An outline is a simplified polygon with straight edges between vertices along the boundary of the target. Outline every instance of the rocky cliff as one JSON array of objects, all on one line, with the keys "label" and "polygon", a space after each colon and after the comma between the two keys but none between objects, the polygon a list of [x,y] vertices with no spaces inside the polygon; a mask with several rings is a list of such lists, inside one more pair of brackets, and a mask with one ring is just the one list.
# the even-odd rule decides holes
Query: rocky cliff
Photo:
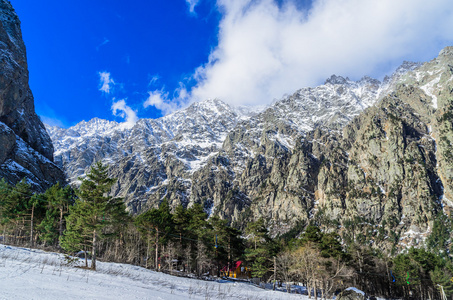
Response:
[{"label": "rocky cliff", "polygon": [[[163,197],[167,197],[175,205],[202,201],[208,209],[218,207],[226,194],[231,194],[232,182],[246,177],[255,171],[246,171],[250,162],[261,155],[270,156],[269,160],[272,164],[274,152],[291,153],[298,139],[315,128],[321,127],[336,130],[340,129],[362,111],[377,101],[380,96],[391,87],[399,76],[417,65],[407,64],[399,69],[392,78],[382,82],[366,77],[357,82],[337,76],[330,77],[324,85],[314,88],[305,88],[277,102],[263,111],[252,113],[244,108],[233,108],[217,99],[195,103],[185,109],[159,119],[141,119],[131,128],[127,128],[118,123],[95,119],[88,122],[84,121],[68,129],[53,127],[48,128],[56,147],[55,158],[57,163],[64,168],[71,182],[77,185],[77,178],[83,175],[94,161],[101,159],[112,165],[111,174],[119,179],[114,188],[114,195],[124,197],[131,212],[137,212],[147,207],[156,205]],[[241,193],[241,200],[237,202],[241,209],[246,207],[250,196]],[[258,181],[263,181],[264,177],[257,173],[250,177],[259,177]],[[224,216],[230,216],[229,211],[223,211]],[[219,174],[224,174],[227,178],[218,178]]]},{"label": "rocky cliff", "polygon": [[242,109],[233,108],[218,100],[208,100],[156,120],[141,120],[130,130],[120,124],[97,119],[80,123],[68,129],[48,128],[56,147],[55,158],[74,183],[94,161],[101,159],[111,165],[110,173],[119,179],[112,193],[124,198],[130,211],[136,213],[157,205],[164,198],[168,198],[173,207],[179,204],[190,205],[195,202],[202,203],[208,212],[230,220],[234,225],[243,226],[248,221],[264,217],[275,234],[283,233],[299,223],[317,222],[326,229],[340,232],[345,240],[354,240],[392,250],[405,246],[422,244],[430,233],[436,216],[443,213],[449,214],[453,204],[453,156],[451,148],[453,140],[453,53],[452,48],[445,48],[435,60],[423,64],[405,63],[390,77],[386,77],[383,82],[367,77],[355,82],[339,76],[332,76],[321,86],[302,89],[276,102],[262,111],[250,115]]},{"label": "rocky cliff", "polygon": [[52,162],[54,149],[50,138],[43,124],[34,111],[34,99],[28,84],[28,73],[25,46],[22,39],[19,19],[10,3],[5,0],[0,0],[0,121],[0,142],[1,146],[0,153],[0,176],[13,184],[25,177],[36,191],[42,191],[59,181],[64,182],[64,173]]}]

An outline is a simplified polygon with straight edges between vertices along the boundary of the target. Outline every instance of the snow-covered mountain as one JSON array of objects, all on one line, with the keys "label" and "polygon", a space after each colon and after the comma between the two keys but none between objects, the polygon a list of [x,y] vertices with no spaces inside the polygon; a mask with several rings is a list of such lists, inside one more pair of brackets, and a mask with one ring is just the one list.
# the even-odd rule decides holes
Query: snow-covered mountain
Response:
[{"label": "snow-covered mountain", "polygon": [[[252,156],[264,141],[263,136],[268,139],[275,140],[290,151],[299,137],[318,127],[338,130],[364,109],[375,103],[378,99],[402,73],[416,66],[414,63],[402,66],[393,78],[383,82],[367,77],[357,81],[333,75],[325,84],[314,88],[304,88],[276,102],[272,106],[262,108],[232,107],[217,99],[202,101],[158,119],[141,119],[132,128],[128,128],[119,123],[95,118],[87,122],[83,121],[68,129],[46,126],[55,146],[55,161],[64,169],[71,184],[77,184],[79,177],[85,174],[93,162],[101,160],[111,165],[111,173],[119,179],[114,189],[115,195],[124,197],[131,211],[138,212],[143,208],[154,204],[166,196],[184,204],[199,200],[191,198],[193,174],[206,166],[221,150],[230,153],[234,172],[240,172],[244,169],[247,159]],[[235,142],[239,134],[241,142]]]},{"label": "snow-covered mountain", "polygon": [[173,154],[190,170],[195,170],[201,166],[206,157],[219,150],[228,132],[232,130],[242,116],[220,100],[215,99],[193,104],[187,108],[158,119],[141,119],[131,128],[124,127],[121,123],[94,118],[88,122],[83,121],[68,129],[47,126],[48,131],[51,136],[55,146],[55,159],[66,170],[70,183],[75,183],[78,177],[82,176],[92,163],[97,160],[102,159],[109,163],[114,163],[127,157],[136,157],[142,155],[153,147],[157,147],[159,151],[166,149],[174,149]]},{"label": "snow-covered mountain", "polygon": [[202,203],[208,213],[230,220],[234,226],[243,226],[249,221],[264,216],[274,235],[285,232],[297,224],[305,224],[314,218],[321,225],[341,232],[344,240],[353,239],[361,233],[367,243],[388,249],[421,243],[431,231],[433,220],[439,212],[451,210],[453,167],[453,112],[453,78],[450,67],[453,63],[453,48],[446,48],[433,61],[422,64],[406,62],[382,82],[368,77],[355,81],[333,75],[322,86],[303,88],[257,112],[244,107],[234,108],[217,99],[203,101],[158,119],[141,119],[131,129],[119,123],[96,119],[80,123],[68,129],[48,128],[56,149],[55,159],[64,169],[71,183],[77,184],[77,178],[85,173],[94,161],[102,160],[110,165],[110,175],[118,179],[112,190],[114,196],[123,197],[132,214],[157,206],[165,197],[173,208],[180,204]]}]

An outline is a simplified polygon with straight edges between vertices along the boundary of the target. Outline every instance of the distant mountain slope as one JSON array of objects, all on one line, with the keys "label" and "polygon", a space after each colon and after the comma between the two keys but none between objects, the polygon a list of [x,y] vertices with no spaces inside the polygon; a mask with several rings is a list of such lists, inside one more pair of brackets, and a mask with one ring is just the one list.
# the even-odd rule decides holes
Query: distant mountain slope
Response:
[{"label": "distant mountain slope", "polygon": [[288,231],[299,222],[305,224],[311,220],[328,230],[338,231],[346,241],[356,240],[390,250],[409,245],[422,245],[433,228],[433,222],[440,213],[449,213],[453,205],[453,157],[451,148],[453,141],[453,48],[445,48],[435,60],[423,64],[405,63],[390,77],[386,77],[383,82],[366,77],[356,82],[339,76],[332,76],[322,86],[301,89],[255,114],[250,115],[245,108],[239,109],[233,108],[219,100],[206,100],[157,120],[142,119],[130,129],[125,129],[121,124],[96,119],[78,124],[68,129],[48,128],[56,147],[55,157],[73,183],[96,160],[101,159],[110,164],[111,175],[118,178],[112,194],[124,198],[131,212],[137,213],[157,205],[166,197],[173,207],[180,204],[202,203],[208,212],[226,218],[240,227],[250,221],[264,216],[274,235]]},{"label": "distant mountain slope", "polygon": [[[111,171],[119,180],[114,190],[115,194],[125,198],[130,209],[135,212],[154,204],[166,195],[170,198],[175,198],[176,203],[187,203],[198,200],[192,197],[192,180],[193,174],[200,171],[221,151],[234,155],[230,158],[234,166],[234,172],[243,170],[247,160],[261,144],[262,138],[275,140],[290,151],[295,144],[297,137],[317,127],[340,129],[363,109],[373,104],[383,92],[391,86],[391,79],[383,83],[367,77],[357,82],[333,75],[324,85],[314,88],[305,88],[275,103],[260,113],[253,113],[245,107],[234,108],[217,99],[195,103],[187,108],[158,119],[141,119],[131,128],[126,128],[121,124],[104,120],[94,119],[88,122],[84,121],[68,129],[53,127],[47,128],[56,147],[55,158],[58,164],[63,167],[70,181],[76,184],[78,177],[82,176],[94,161],[101,159],[112,165]],[[414,65],[406,64],[401,70],[413,69]],[[233,142],[239,134],[242,138],[240,143]]]}]

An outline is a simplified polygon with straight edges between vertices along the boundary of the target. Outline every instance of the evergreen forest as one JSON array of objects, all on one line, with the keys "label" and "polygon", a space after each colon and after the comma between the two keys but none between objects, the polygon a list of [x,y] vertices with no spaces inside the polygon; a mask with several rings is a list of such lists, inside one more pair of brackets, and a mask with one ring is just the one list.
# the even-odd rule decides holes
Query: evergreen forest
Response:
[{"label": "evergreen forest", "polygon": [[4,180],[0,180],[0,241],[4,244],[29,247],[66,253],[69,260],[77,256],[84,259],[84,268],[96,270],[96,260],[127,263],[178,276],[189,276],[208,280],[214,277],[226,276],[240,261],[243,268],[244,281],[255,277],[254,282],[271,283],[273,288],[284,285],[288,292],[294,292],[291,285],[298,284],[305,286],[314,299],[328,299],[342,289],[353,286],[375,296],[409,299],[441,299],[441,288],[450,300],[453,293],[453,263],[448,250],[451,224],[448,218],[443,216],[435,220],[432,235],[428,237],[425,248],[411,248],[402,253],[389,254],[355,240],[345,242],[336,232],[324,232],[316,221],[306,224],[301,223],[285,234],[274,236],[268,231],[266,221],[261,218],[241,228],[232,227],[227,221],[215,216],[210,217],[199,203],[188,207],[179,206],[172,208],[164,197],[159,206],[138,215],[129,215],[122,199],[109,197],[109,192],[116,179],[109,177],[107,167],[99,162],[83,177],[79,188],[75,189],[57,184],[41,194],[34,193],[27,181],[23,180],[13,186]]}]

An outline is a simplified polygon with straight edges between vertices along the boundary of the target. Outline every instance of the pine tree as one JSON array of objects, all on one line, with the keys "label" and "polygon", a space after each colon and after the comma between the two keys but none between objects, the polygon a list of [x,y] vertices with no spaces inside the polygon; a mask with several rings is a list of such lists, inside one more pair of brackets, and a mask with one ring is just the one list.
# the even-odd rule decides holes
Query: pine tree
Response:
[{"label": "pine tree", "polygon": [[268,230],[265,225],[264,220],[261,218],[255,222],[250,222],[246,228],[245,231],[248,236],[250,242],[249,246],[245,251],[245,255],[248,261],[252,263],[252,275],[256,277],[266,277],[269,273],[272,268],[273,263],[272,259],[278,252],[278,245],[269,237]]},{"label": "pine tree", "polygon": [[54,244],[58,241],[58,244],[63,233],[64,218],[69,211],[69,207],[74,204],[74,192],[70,186],[65,187],[63,188],[58,182],[57,184],[49,188],[42,196],[46,204],[46,209],[44,218],[38,226],[38,229],[41,234],[40,239],[46,243]]},{"label": "pine tree", "polygon": [[60,245],[65,251],[70,252],[78,252],[82,251],[85,255],[85,264],[88,268],[87,259],[87,252],[89,247],[92,246],[90,243],[91,236],[90,231],[92,229],[87,226],[88,219],[91,217],[89,209],[90,209],[90,205],[86,202],[76,199],[75,205],[71,206],[69,210],[69,214],[66,218],[66,229],[60,239]]},{"label": "pine tree", "polygon": [[179,239],[183,249],[185,249],[183,256],[189,270],[198,270],[199,274],[208,264],[205,262],[213,256],[214,248],[214,237],[212,236],[211,227],[207,221],[207,215],[203,208],[199,203],[197,203],[186,209],[181,205],[176,207],[174,217],[175,229],[175,233],[180,235]]},{"label": "pine tree", "polygon": [[4,178],[3,177],[0,181],[0,218],[1,216],[0,223],[1,225],[8,223],[9,219],[7,207],[8,202],[8,198],[11,192],[11,186],[6,182]]},{"label": "pine tree", "polygon": [[[161,203],[158,209],[155,208],[151,209],[137,217],[134,222],[137,227],[142,234],[147,238],[148,246],[151,239],[155,240],[154,241],[155,251],[155,268],[157,269],[159,264],[158,260],[159,256],[159,246],[166,243],[169,237],[169,233],[173,231],[174,226],[173,219],[167,199],[164,199]],[[147,248],[147,256],[149,251],[149,245]]]},{"label": "pine tree", "polygon": [[3,201],[2,205],[3,207],[3,214],[5,218],[12,220],[18,218],[27,212],[28,208],[28,203],[33,194],[30,186],[24,178],[14,186],[10,191]]},{"label": "pine tree", "polygon": [[[25,229],[25,218],[28,222],[29,202],[33,194],[30,185],[23,179],[10,189],[9,193],[3,198],[2,203],[2,223],[8,225],[6,226],[11,227],[13,228],[15,243],[17,236],[23,234]],[[14,226],[9,226],[7,226],[11,224]]]},{"label": "pine tree", "polygon": [[447,297],[453,295],[453,283],[451,280],[453,273],[453,272],[452,272],[446,268],[442,268],[436,265],[435,269],[430,272],[430,278],[433,283],[435,287],[439,288],[439,290],[441,286]]},{"label": "pine tree", "polygon": [[36,211],[43,207],[43,200],[42,195],[38,194],[34,194],[30,199],[29,202],[29,206],[31,211],[30,220],[30,246],[33,247],[34,245],[34,241],[35,237],[34,234],[37,215]]},{"label": "pine tree", "polygon": [[214,258],[217,263],[219,273],[220,269],[220,265],[226,265],[233,266],[233,261],[240,259],[240,257],[243,253],[245,247],[243,239],[240,237],[241,233],[240,231],[227,225],[229,221],[222,219],[221,220],[218,216],[214,216],[209,219],[209,223],[212,229],[211,238],[211,245],[214,245]]},{"label": "pine tree", "polygon": [[104,237],[104,230],[107,226],[118,223],[120,218],[124,216],[124,205],[120,203],[120,199],[114,199],[108,195],[112,186],[117,180],[108,176],[108,167],[103,165],[101,162],[97,162],[83,180],[77,193],[78,199],[73,207],[71,207],[69,216],[66,219],[67,227],[61,242],[61,246],[67,251],[84,250],[86,245],[90,245],[92,261],[91,268],[95,271],[99,240]]}]

